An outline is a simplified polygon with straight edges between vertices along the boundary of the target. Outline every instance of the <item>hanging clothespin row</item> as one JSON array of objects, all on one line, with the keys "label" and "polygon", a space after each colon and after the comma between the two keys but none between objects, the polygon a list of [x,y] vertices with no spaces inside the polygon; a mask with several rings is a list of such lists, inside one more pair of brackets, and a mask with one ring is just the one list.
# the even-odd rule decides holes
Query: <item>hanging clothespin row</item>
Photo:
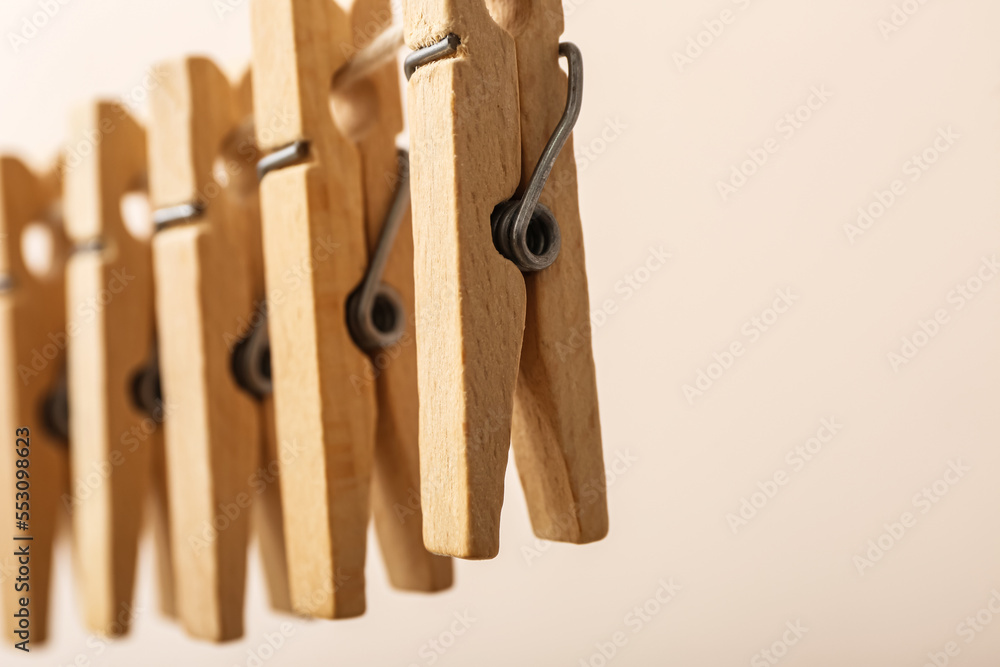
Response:
[{"label": "hanging clothespin row", "polygon": [[157,231],[153,240],[159,349],[164,397],[171,416],[165,427],[180,619],[189,633],[201,638],[223,642],[242,637],[248,536],[255,512],[272,607],[290,612],[280,498],[280,475],[274,429],[261,239],[249,73],[235,87],[210,59],[192,57],[166,64],[160,69],[163,82],[151,95],[150,179]]},{"label": "hanging clothespin row", "polygon": [[[133,234],[125,223],[129,202],[143,201],[147,184],[145,131],[122,105],[110,102],[96,102],[79,108],[73,116],[71,131],[72,160],[68,158],[65,171],[65,208],[67,232],[75,246],[66,271],[70,455],[74,552],[86,626],[93,632],[113,636],[127,633],[135,615],[133,599],[138,545],[148,495],[164,489],[163,479],[154,479],[152,465],[162,445],[161,425],[170,408],[160,398],[155,342],[151,253],[146,219],[138,220]],[[166,498],[154,497],[154,526],[166,525]],[[160,588],[165,611],[172,607],[169,589]],[[169,571],[171,563],[160,561],[159,569]],[[158,534],[161,544],[168,538]]]},{"label": "hanging clothespin row", "polygon": [[[563,27],[560,0],[519,0],[507,3],[496,24],[483,0],[405,0],[406,43],[415,51],[406,60],[412,163],[420,412],[420,438],[425,540],[430,551],[466,558],[491,558],[497,555],[505,472],[511,440],[535,533],[541,538],[584,544],[604,538],[608,528],[604,469],[589,316],[589,304],[573,154],[568,140],[582,102],[582,60],[576,46],[558,43]],[[560,54],[568,60],[568,82],[559,65]]]},{"label": "hanging clothespin row", "polygon": [[[53,549],[67,485],[67,427],[58,404],[66,400],[64,379],[66,334],[61,226],[58,207],[60,191],[58,170],[47,176],[37,176],[17,159],[4,156],[0,158],[0,369],[0,432],[4,441],[0,457],[0,514],[5,532],[0,560],[0,593],[3,636],[18,648],[30,652],[47,640]],[[22,251],[23,236],[33,223],[41,223],[49,230],[51,250],[47,274],[41,275],[29,269]]]},{"label": "hanging clothespin row", "polygon": [[[376,528],[393,584],[421,592],[440,590],[451,585],[451,562],[428,553],[422,543],[416,439],[416,386],[413,368],[413,324],[405,305],[411,294],[409,244],[398,244],[399,228],[406,225],[407,180],[398,177],[393,140],[400,127],[398,92],[393,94],[387,69],[366,70],[373,61],[363,51],[347,61],[356,46],[351,25],[363,25],[377,11],[388,17],[389,2],[353,3],[351,19],[333,0],[256,0],[252,7],[254,103],[261,149],[269,154],[259,164],[266,275],[269,292],[281,288],[281,299],[272,298],[269,313],[277,429],[282,457],[282,487],[292,603],[297,612],[322,618],[347,618],[364,613],[366,538],[373,470]],[[263,120],[281,117],[288,121],[265,134]],[[337,117],[331,112],[331,88]]]}]

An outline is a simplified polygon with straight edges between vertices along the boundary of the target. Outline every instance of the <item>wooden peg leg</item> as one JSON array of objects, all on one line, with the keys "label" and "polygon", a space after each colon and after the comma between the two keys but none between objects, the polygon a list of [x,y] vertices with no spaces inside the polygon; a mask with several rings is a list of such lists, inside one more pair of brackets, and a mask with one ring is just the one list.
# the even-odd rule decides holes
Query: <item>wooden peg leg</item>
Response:
[{"label": "wooden peg leg", "polygon": [[[168,474],[179,614],[186,630],[194,636],[215,641],[228,641],[242,636],[245,571],[251,495],[250,480],[257,463],[260,428],[253,399],[235,387],[225,334],[236,331],[250,298],[238,299],[232,297],[246,287],[238,273],[213,270],[209,273],[171,270],[180,267],[200,267],[206,271],[228,266],[226,259],[232,252],[204,222],[159,233],[154,240],[157,277],[157,304],[164,398],[171,412],[166,425]],[[202,369],[199,373],[188,372],[191,367]]]},{"label": "wooden peg leg", "polygon": [[[287,298],[272,308],[269,320],[275,388],[275,409],[283,483],[281,487],[293,608],[299,613],[324,618],[348,618],[364,613],[364,563],[375,424],[373,389],[359,394],[343,386],[352,377],[366,377],[368,360],[355,348],[345,324],[346,291],[329,289],[341,281],[329,276],[337,260],[330,258],[325,262],[314,261],[312,276],[287,294]],[[276,285],[321,243],[342,244],[342,232],[329,225],[326,175],[313,167],[290,167],[267,176],[261,186],[268,282]]]},{"label": "wooden peg leg", "polygon": [[494,249],[489,220],[494,207],[514,194],[521,172],[516,61],[512,37],[493,22],[482,0],[412,0],[404,5],[407,44],[414,49],[434,44],[452,32],[463,42],[457,55],[420,67],[409,82],[409,116],[411,123],[418,367],[420,399],[420,451],[425,543],[434,552],[465,558],[493,558],[499,551],[499,521],[509,446],[514,390],[524,328],[526,290],[520,272]]},{"label": "wooden peg leg", "polygon": [[[235,90],[219,69],[206,58],[190,58],[163,66],[164,82],[153,94],[152,183],[155,205],[161,210],[184,204],[196,205],[200,214],[159,231],[153,240],[157,279],[157,307],[165,400],[171,412],[167,427],[167,452],[175,558],[177,565],[179,615],[189,634],[212,641],[226,641],[242,637],[248,538],[255,504],[271,482],[267,474],[261,475],[266,435],[263,404],[238,384],[234,371],[234,353],[241,340],[251,333],[258,282],[250,247],[258,245],[253,206],[244,207],[216,181],[215,166],[226,144],[241,127],[244,116],[242,88]],[[268,535],[281,550],[281,535]]]},{"label": "wooden peg leg", "polygon": [[152,528],[156,557],[158,598],[161,613],[168,618],[175,618],[177,614],[175,592],[176,582],[174,574],[173,549],[170,534],[170,521],[166,456],[164,438],[160,438],[153,452],[149,514]]},{"label": "wooden peg leg", "polygon": [[68,356],[72,488],[90,490],[80,495],[73,514],[75,551],[80,582],[85,621],[92,632],[108,635],[127,634],[134,614],[131,609],[140,527],[148,486],[153,441],[142,432],[148,415],[142,412],[133,389],[136,375],[148,365],[154,340],[151,260],[148,242],[137,239],[126,230],[120,207],[122,196],[144,185],[146,166],[145,132],[120,105],[100,102],[80,109],[73,117],[73,145],[90,142],[94,148],[76,164],[68,164],[66,179],[67,232],[77,244],[90,244],[70,257],[67,268],[67,320],[70,333]]},{"label": "wooden peg leg", "polygon": [[259,497],[256,499],[255,522],[271,607],[277,610],[289,612],[293,611],[288,581],[288,567],[284,531],[284,520],[281,496],[281,469],[276,430],[274,420],[274,405],[273,396],[263,400],[262,413],[264,425],[262,442],[263,452],[257,479]]},{"label": "wooden peg leg", "polygon": [[[27,599],[31,639],[22,646],[30,652],[48,641],[50,594],[53,551],[60,511],[69,500],[66,443],[47,429],[42,420],[42,405],[65,369],[65,295],[60,266],[49,279],[38,279],[27,271],[20,253],[21,234],[29,223],[44,220],[57,195],[15,158],[1,157],[0,162],[0,274],[10,283],[0,294],[0,436],[4,440],[0,456],[0,512],[5,519],[7,531],[0,559],[0,608],[4,638],[15,644],[28,638],[19,635],[22,598]],[[17,507],[18,480],[29,484],[27,530],[19,530],[15,521],[23,506]],[[25,435],[21,429],[28,429],[28,479],[17,479],[19,451],[18,437]],[[29,550],[29,581],[22,581],[20,556],[14,554],[22,549]],[[32,538],[15,542],[11,536]]]},{"label": "wooden peg leg", "polygon": [[[527,315],[515,404],[512,439],[516,462],[536,536],[548,539],[582,544],[602,539],[608,531],[606,488],[594,361],[592,352],[589,299],[572,139],[564,147],[550,175],[541,202],[553,212],[559,224],[562,243],[559,259],[547,269],[524,276],[527,290]],[[522,157],[521,188],[526,187],[540,156],[562,116],[566,105],[567,78],[559,64],[559,37],[563,29],[561,0],[520,0],[515,3],[520,14],[509,14],[516,43],[519,78]]]}]

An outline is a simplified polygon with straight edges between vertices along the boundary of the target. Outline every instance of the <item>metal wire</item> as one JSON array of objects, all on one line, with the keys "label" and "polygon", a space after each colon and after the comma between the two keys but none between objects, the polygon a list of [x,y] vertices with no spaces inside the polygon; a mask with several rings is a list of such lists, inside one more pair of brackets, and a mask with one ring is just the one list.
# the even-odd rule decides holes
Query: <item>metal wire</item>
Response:
[{"label": "metal wire", "polygon": [[42,407],[43,424],[48,431],[64,444],[68,444],[69,436],[69,409],[67,376],[65,370],[60,375],[53,389],[45,396]]},{"label": "metal wire", "polygon": [[266,156],[259,161],[257,166],[258,180],[262,181],[266,175],[272,171],[304,162],[308,158],[310,150],[310,146],[308,141],[297,141]]},{"label": "metal wire", "polygon": [[156,210],[153,215],[154,229],[154,234],[170,228],[197,220],[205,213],[205,205],[199,202],[193,202],[171,207],[168,207]]},{"label": "metal wire", "polygon": [[267,315],[265,312],[250,335],[238,344],[233,352],[232,361],[232,370],[239,385],[252,395],[259,399],[270,395],[273,391],[273,386],[271,370],[271,354]]},{"label": "metal wire", "polygon": [[456,34],[449,34],[439,42],[433,45],[420,49],[414,51],[407,56],[404,61],[404,72],[407,80],[409,81],[415,71],[420,67],[436,60],[455,54],[462,40]]},{"label": "metal wire", "polygon": [[546,268],[556,261],[561,247],[561,238],[557,220],[550,210],[539,203],[544,187],[558,157],[569,138],[579,117],[583,96],[583,62],[581,52],[573,43],[560,43],[559,53],[568,61],[568,82],[566,107],[563,115],[539,158],[524,194],[520,199],[514,198],[498,206],[492,217],[494,243],[499,251],[518,266],[524,272],[535,272]]},{"label": "metal wire", "polygon": [[391,287],[381,282],[397,233],[410,205],[409,168],[408,153],[400,149],[398,184],[394,199],[385,219],[376,248],[372,256],[363,282],[347,301],[347,316],[349,329],[356,344],[365,351],[371,352],[391,346],[401,338],[406,327],[405,310],[400,297]]},{"label": "metal wire", "polygon": [[162,409],[163,401],[161,379],[159,367],[157,346],[154,345],[149,359],[146,365],[135,374],[132,381],[133,399],[136,405],[142,409],[146,414],[155,419],[162,419]]}]

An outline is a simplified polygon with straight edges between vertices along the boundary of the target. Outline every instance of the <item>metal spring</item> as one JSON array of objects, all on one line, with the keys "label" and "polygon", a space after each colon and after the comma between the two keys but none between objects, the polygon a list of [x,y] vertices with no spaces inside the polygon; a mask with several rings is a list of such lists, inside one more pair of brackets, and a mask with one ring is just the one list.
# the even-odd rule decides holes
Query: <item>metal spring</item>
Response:
[{"label": "metal spring", "polygon": [[234,348],[232,356],[232,371],[239,385],[249,393],[260,400],[273,392],[273,386],[271,368],[271,354],[267,315],[265,312],[251,333]]},{"label": "metal spring", "polygon": [[361,285],[349,297],[347,305],[347,320],[350,332],[356,345],[366,352],[373,352],[394,345],[404,334],[406,326],[406,313],[401,299],[396,291],[388,285],[381,282],[397,233],[410,205],[409,168],[408,153],[400,149],[398,184],[395,195],[381,230],[378,242]]},{"label": "metal spring", "polygon": [[[522,198],[514,197],[496,207],[491,216],[492,238],[496,249],[525,273],[536,272],[551,266],[557,260],[561,247],[561,236],[558,223],[553,213],[539,201],[547,180],[562,149],[568,140],[577,121],[582,107],[583,79],[583,63],[581,51],[573,43],[565,42],[559,46],[559,54],[567,59],[569,76],[565,111],[541,155]],[[456,53],[461,42],[459,37],[451,34],[434,45],[413,52],[406,58],[404,67],[408,81],[419,67]]]}]

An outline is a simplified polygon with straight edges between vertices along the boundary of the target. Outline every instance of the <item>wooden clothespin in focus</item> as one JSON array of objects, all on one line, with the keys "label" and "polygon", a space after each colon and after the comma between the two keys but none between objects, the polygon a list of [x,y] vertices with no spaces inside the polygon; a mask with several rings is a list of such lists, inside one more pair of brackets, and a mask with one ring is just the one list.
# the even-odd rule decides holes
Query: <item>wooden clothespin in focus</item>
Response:
[{"label": "wooden clothespin in focus", "polygon": [[[425,542],[432,551],[465,558],[490,558],[497,555],[505,470],[511,438],[535,533],[543,538],[582,544],[604,538],[608,527],[605,482],[594,366],[590,340],[589,302],[572,150],[563,149],[578,115],[582,94],[582,61],[576,46],[557,42],[563,28],[559,0],[497,0],[490,4],[502,27],[494,21],[483,0],[405,0],[406,44],[417,50],[407,58],[414,211],[421,457]],[[559,66],[560,54],[569,60],[569,84]]]},{"label": "wooden clothespin in focus", "polygon": [[[127,228],[123,204],[129,196],[143,197],[146,189],[146,141],[144,129],[118,103],[98,102],[79,108],[73,117],[70,148],[65,167],[65,208],[67,232],[75,246],[66,271],[70,453],[74,551],[85,621],[91,631],[105,635],[125,635],[134,619],[133,594],[139,536],[148,493],[160,494],[154,500],[154,526],[166,526],[166,499],[162,497],[164,481],[153,476],[153,463],[163,445],[159,426],[170,408],[160,401],[155,345],[150,240],[136,236]],[[161,574],[162,608],[172,609],[168,575]],[[159,568],[169,573],[171,563],[160,561]],[[163,545],[167,537],[161,533],[156,536]],[[169,553],[169,548],[161,546],[159,554]]]},{"label": "wooden clothespin in focus", "polygon": [[201,638],[224,642],[242,636],[248,536],[252,510],[255,514],[272,607],[290,612],[280,496],[277,447],[275,443],[257,181],[249,73],[235,88],[214,63],[204,58],[186,58],[161,67],[163,82],[151,95],[150,183],[157,230],[153,242],[159,351],[165,403],[171,408],[166,433],[180,618],[189,633]]},{"label": "wooden clothespin in focus", "polygon": [[[371,78],[342,70],[355,46],[351,25],[365,25],[377,11],[388,18],[388,2],[355,2],[350,21],[344,9],[330,0],[257,0],[253,6],[255,116],[259,123],[278,116],[288,121],[266,133],[257,128],[262,151],[274,151],[259,163],[266,274],[269,291],[282,289],[282,300],[272,298],[270,322],[277,428],[281,450],[298,450],[282,457],[283,493],[292,603],[297,612],[323,618],[348,618],[365,612],[365,545],[373,464],[376,527],[393,584],[415,590],[438,591],[451,585],[451,562],[428,553],[420,540],[422,517],[416,498],[419,488],[412,318],[408,317],[410,247],[395,234],[406,222],[406,180],[398,178],[393,140],[400,127],[398,93],[392,93],[388,68]],[[306,265],[305,279],[289,285],[287,279]],[[331,87],[338,109],[336,122],[331,109]],[[372,62],[360,52],[351,63]],[[386,182],[398,184],[396,196]]]},{"label": "wooden clothespin in focus", "polygon": [[[3,636],[23,650],[32,651],[47,640],[53,549],[62,499],[67,489],[67,452],[65,411],[59,404],[65,404],[65,292],[62,272],[64,259],[59,251],[63,246],[58,209],[60,186],[57,169],[50,176],[38,177],[14,157],[0,157],[0,356],[3,372],[0,387],[0,431],[4,440],[0,464],[0,508],[7,532],[0,557],[0,592]],[[30,270],[22,253],[22,239],[28,227],[36,222],[48,225],[52,249],[48,274],[40,276]]]}]

